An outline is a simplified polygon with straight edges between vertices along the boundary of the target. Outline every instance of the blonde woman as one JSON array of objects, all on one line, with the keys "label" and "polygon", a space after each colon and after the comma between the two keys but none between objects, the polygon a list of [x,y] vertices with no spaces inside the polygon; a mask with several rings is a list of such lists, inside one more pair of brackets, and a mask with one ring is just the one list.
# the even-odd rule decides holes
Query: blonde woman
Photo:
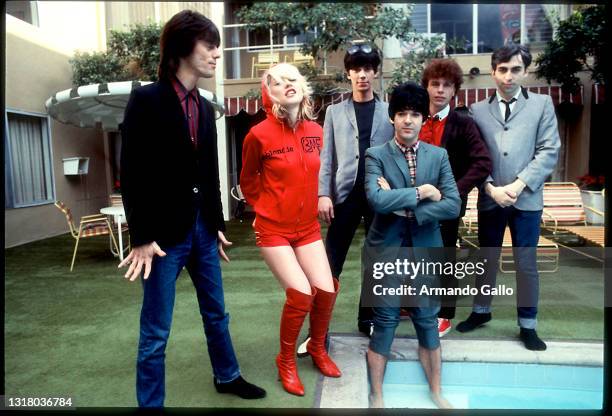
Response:
[{"label": "blonde woman", "polygon": [[279,64],[267,70],[262,79],[262,99],[267,115],[266,119],[252,128],[246,136],[243,147],[243,161],[240,184],[247,202],[255,208],[256,216],[254,224],[257,245],[260,249],[264,260],[285,291],[286,297],[280,324],[280,352],[276,359],[279,375],[285,390],[292,394],[304,396],[304,388],[299,378],[296,363],[296,341],[306,316],[310,311],[310,324],[311,340],[308,344],[308,350],[315,364],[325,376],[340,377],[341,372],[327,354],[325,347],[325,339],[339,287],[337,280],[333,279],[322,241],[319,223],[317,219],[319,158],[323,137],[322,128],[313,119],[312,91],[305,79],[292,64]]}]

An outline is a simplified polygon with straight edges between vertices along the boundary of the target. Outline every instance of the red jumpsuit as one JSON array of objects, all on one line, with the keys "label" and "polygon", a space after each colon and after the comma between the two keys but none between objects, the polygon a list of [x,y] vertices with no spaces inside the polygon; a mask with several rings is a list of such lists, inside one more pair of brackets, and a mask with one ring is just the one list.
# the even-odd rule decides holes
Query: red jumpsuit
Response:
[{"label": "red jumpsuit", "polygon": [[255,207],[256,219],[254,223],[257,245],[263,247],[289,245],[295,247],[311,243],[321,239],[319,222],[317,218],[318,196],[318,178],[320,162],[319,154],[323,144],[323,132],[321,126],[312,121],[299,120],[293,130],[283,121],[276,118],[271,111],[272,103],[266,87],[262,81],[262,97],[267,116],[265,120],[251,128],[244,141],[242,155],[242,169],[240,177],[241,189],[248,203]]}]

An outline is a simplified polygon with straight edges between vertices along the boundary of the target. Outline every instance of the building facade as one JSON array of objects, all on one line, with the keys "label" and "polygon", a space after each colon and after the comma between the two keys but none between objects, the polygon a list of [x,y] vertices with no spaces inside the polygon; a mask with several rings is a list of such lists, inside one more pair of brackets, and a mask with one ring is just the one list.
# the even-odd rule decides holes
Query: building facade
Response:
[{"label": "building facade", "polygon": [[[194,9],[210,17],[221,30],[223,55],[217,68],[217,77],[203,82],[198,86],[214,93],[218,101],[225,102],[226,115],[218,120],[220,173],[225,216],[229,219],[233,201],[229,196],[229,189],[237,184],[240,170],[242,141],[249,127],[264,117],[259,100],[244,97],[260,88],[260,76],[268,61],[300,63],[311,59],[299,54],[299,46],[308,36],[317,36],[319,28],[304,31],[291,36],[282,36],[279,30],[249,31],[243,23],[236,20],[235,13],[244,3],[224,2],[98,2],[8,1],[6,10],[5,211],[5,248],[67,232],[65,219],[52,203],[61,199],[72,209],[75,217],[96,213],[107,204],[118,179],[118,158],[121,138],[117,130],[104,130],[100,127],[86,128],[63,124],[49,117],[44,104],[54,93],[73,87],[70,60],[76,50],[87,52],[105,51],[109,30],[127,30],[131,24],[166,21],[181,9]],[[546,4],[419,4],[412,5],[411,19],[415,32],[445,35],[446,53],[457,60],[466,74],[462,91],[457,94],[454,105],[468,105],[487,96],[494,86],[490,76],[490,53],[509,39],[528,44],[536,55],[553,36],[555,19],[569,16],[573,6]],[[534,91],[550,94],[557,105],[565,100],[575,102],[577,110],[569,116],[562,111],[558,112],[562,147],[560,163],[551,179],[559,181],[575,181],[591,169],[601,151],[592,129],[592,117],[598,110],[591,82],[584,73],[582,93],[569,97],[561,95],[560,89],[530,75],[527,85]],[[401,56],[402,46],[397,40],[389,39],[380,44],[384,56],[383,79],[388,81],[396,58]],[[72,157],[90,158],[87,175],[64,175],[63,159]],[[342,72],[342,51],[325,57],[324,73]],[[408,7],[393,2],[392,7]],[[348,92],[350,85],[339,86]]]}]

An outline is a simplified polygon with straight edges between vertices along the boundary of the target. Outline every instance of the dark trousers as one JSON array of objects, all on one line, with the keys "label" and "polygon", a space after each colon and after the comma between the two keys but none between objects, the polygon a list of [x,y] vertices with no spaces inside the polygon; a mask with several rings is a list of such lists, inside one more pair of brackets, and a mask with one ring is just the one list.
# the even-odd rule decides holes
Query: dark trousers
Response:
[{"label": "dark trousers", "polygon": [[[456,260],[456,244],[458,236],[458,230],[460,221],[460,217],[455,219],[440,221],[440,229],[443,242],[445,248],[445,262],[449,262],[454,263]],[[456,294],[442,297],[442,304],[438,316],[439,318],[452,319],[455,317],[456,306]],[[458,288],[458,282],[454,275],[443,275],[441,281],[441,286],[448,289],[454,288]]]},{"label": "dark trousers", "polygon": [[136,390],[139,407],[163,407],[165,392],[165,351],[171,327],[177,280],[182,268],[186,266],[196,291],[205,336],[201,342],[206,344],[215,379],[221,383],[233,381],[241,374],[233,347],[228,327],[229,317],[225,310],[221,271],[217,246],[217,234],[208,230],[199,212],[193,227],[183,242],[172,246],[161,245],[161,249],[167,254],[163,257],[154,256],[151,273],[147,280],[142,279],[144,291],[140,320],[140,335],[137,362],[137,377]]},{"label": "dark trousers", "polygon": [[[363,217],[365,226],[366,236],[372,222],[373,217],[373,213],[368,204],[363,186],[356,185],[348,196],[345,201],[334,206],[334,217],[328,229],[325,246],[332,273],[333,276],[339,279],[343,269],[344,262],[358,226],[359,226]],[[360,298],[358,314],[358,323],[369,322],[372,320],[372,311],[370,307],[362,307]]]},{"label": "dark trousers", "polygon": [[[536,250],[540,232],[540,224],[542,211],[523,211],[511,206],[506,208],[496,207],[492,210],[478,211],[478,234],[480,247],[487,259],[486,271],[482,279],[475,280],[480,288],[485,284],[495,286],[498,265],[505,229],[508,224],[510,229],[512,240],[514,262],[516,266],[517,292],[517,305],[518,323],[520,327],[534,329],[537,323],[536,318],[539,293],[539,275],[537,269],[537,255]],[[479,313],[489,313],[491,309],[492,296],[480,294],[475,297],[473,311]]]}]

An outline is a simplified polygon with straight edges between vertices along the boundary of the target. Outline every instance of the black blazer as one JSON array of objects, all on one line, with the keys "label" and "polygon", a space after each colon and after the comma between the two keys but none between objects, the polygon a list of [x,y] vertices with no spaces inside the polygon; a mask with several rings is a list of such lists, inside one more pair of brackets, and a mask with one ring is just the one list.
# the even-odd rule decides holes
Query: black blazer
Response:
[{"label": "black blazer", "polygon": [[463,115],[456,111],[450,110],[441,139],[441,147],[446,148],[453,173],[462,202],[460,217],[464,215],[468,193],[476,186],[480,186],[491,172],[492,164],[489,151],[476,124],[469,115]]},{"label": "black blazer", "polygon": [[169,81],[159,81],[133,90],[126,108],[124,120],[120,127],[122,135],[121,164],[121,189],[132,245],[138,246],[155,241],[159,244],[175,244],[183,240],[194,223],[198,204],[208,229],[216,234],[217,230],[225,231],[219,183],[216,127],[213,106],[200,95],[198,147],[196,152],[191,141],[187,122],[177,95]]}]

